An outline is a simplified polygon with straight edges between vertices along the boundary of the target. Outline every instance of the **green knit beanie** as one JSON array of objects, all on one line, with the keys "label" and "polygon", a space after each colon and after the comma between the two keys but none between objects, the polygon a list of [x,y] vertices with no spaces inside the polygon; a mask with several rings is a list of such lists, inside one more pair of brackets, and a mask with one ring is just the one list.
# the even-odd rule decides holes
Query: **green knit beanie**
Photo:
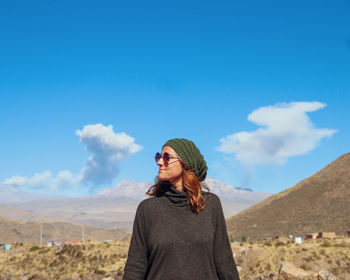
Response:
[{"label": "green knit beanie", "polygon": [[189,140],[182,138],[176,138],[170,140],[165,143],[163,147],[168,146],[175,150],[175,151],[179,156],[184,163],[194,172],[200,181],[204,181],[206,177],[208,168],[205,161],[203,156],[199,150],[193,142]]}]

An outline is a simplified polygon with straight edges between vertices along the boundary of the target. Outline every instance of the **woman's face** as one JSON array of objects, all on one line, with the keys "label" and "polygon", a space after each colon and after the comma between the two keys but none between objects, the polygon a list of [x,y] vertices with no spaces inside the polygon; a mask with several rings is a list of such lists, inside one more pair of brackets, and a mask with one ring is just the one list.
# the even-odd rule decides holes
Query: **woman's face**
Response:
[{"label": "woman's face", "polygon": [[[179,156],[177,154],[172,148],[168,146],[164,146],[161,153],[162,157],[157,161],[157,165],[159,166],[159,171],[158,176],[159,180],[165,181],[169,181],[175,186],[182,186],[182,170],[183,172],[182,166],[179,160]],[[163,157],[165,153],[169,153],[168,154],[170,158],[167,162]]]}]

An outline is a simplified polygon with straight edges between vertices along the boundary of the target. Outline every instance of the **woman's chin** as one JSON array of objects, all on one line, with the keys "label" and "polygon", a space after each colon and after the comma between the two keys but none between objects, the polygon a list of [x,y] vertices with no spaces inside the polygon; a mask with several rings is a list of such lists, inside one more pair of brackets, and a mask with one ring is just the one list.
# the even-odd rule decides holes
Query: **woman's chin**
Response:
[{"label": "woman's chin", "polygon": [[170,179],[168,177],[163,174],[158,174],[158,179],[162,181],[167,181]]}]

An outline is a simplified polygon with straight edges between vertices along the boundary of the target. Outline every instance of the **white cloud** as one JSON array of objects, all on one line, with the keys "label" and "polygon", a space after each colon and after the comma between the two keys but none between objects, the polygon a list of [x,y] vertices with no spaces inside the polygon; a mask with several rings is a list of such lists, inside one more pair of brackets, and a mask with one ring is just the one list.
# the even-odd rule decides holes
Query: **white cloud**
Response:
[{"label": "white cloud", "polygon": [[37,173],[32,176],[28,177],[25,177],[17,175],[5,180],[3,183],[6,185],[11,185],[17,187],[23,186],[36,189],[40,189],[41,188],[47,184],[47,182],[52,180],[52,176],[51,172],[47,171],[46,171],[42,173]]},{"label": "white cloud", "polygon": [[94,155],[88,158],[84,166],[81,174],[83,182],[90,182],[96,185],[99,185],[105,183],[109,183],[119,174],[118,164],[127,157],[141,150],[143,147],[134,142],[134,138],[123,132],[119,133],[114,133],[112,125],[106,126],[99,124],[90,124],[92,125],[87,125],[81,130],[77,130],[76,133],[80,138],[80,142],[86,144],[86,149]]},{"label": "white cloud", "polygon": [[19,176],[20,175],[17,175],[13,176],[9,178],[4,180],[3,183],[3,184],[18,187],[26,183],[28,179],[27,177]]},{"label": "white cloud", "polygon": [[37,173],[29,177],[25,177],[17,175],[7,179],[2,183],[9,186],[18,187],[16,188],[22,187],[32,189],[39,189],[60,190],[67,189],[73,186],[77,183],[77,178],[74,178],[70,171],[65,170],[58,173],[58,174],[55,178],[50,171],[46,171],[42,173]]},{"label": "white cloud", "polygon": [[61,171],[55,176],[49,171],[38,173],[28,177],[16,175],[3,181],[4,185],[18,188],[33,189],[44,189],[54,191],[60,191],[84,186],[84,183],[92,183],[94,186],[110,182],[119,174],[118,164],[127,157],[139,151],[143,147],[133,142],[134,138],[123,132],[119,133],[114,133],[112,125],[106,126],[99,124],[86,125],[82,130],[77,130],[76,133],[80,138],[80,142],[85,144],[87,150],[94,155],[87,159],[80,173],[76,174],[72,174],[69,170],[65,170]]},{"label": "white cloud", "polygon": [[220,139],[221,145],[215,149],[219,151],[228,154],[235,154],[236,158],[246,166],[261,165],[270,163],[277,164],[284,164],[289,157],[305,154],[314,149],[323,138],[331,136],[338,131],[331,129],[316,129],[306,113],[313,112],[326,107],[326,104],[318,102],[293,102],[289,103],[283,103],[272,106],[262,107],[254,111],[248,116],[248,120],[262,127],[252,132],[243,131],[232,134]]}]

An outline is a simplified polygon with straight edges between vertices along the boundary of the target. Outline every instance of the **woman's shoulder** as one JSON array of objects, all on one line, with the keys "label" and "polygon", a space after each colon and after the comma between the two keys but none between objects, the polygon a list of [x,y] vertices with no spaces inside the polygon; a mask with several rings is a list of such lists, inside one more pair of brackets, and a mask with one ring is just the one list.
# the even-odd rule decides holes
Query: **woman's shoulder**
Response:
[{"label": "woman's shoulder", "polygon": [[213,206],[220,206],[221,204],[220,198],[216,195],[216,194],[209,191],[208,193],[207,191],[203,193],[203,194],[206,199],[206,203],[207,203]]},{"label": "woman's shoulder", "polygon": [[159,202],[159,198],[157,197],[149,197],[140,202],[138,206],[138,210],[150,211],[151,210],[157,206]]},{"label": "woman's shoulder", "polygon": [[203,192],[204,198],[205,196],[207,200],[208,199],[216,201],[220,201],[219,196],[214,193],[209,191],[205,191]]}]

